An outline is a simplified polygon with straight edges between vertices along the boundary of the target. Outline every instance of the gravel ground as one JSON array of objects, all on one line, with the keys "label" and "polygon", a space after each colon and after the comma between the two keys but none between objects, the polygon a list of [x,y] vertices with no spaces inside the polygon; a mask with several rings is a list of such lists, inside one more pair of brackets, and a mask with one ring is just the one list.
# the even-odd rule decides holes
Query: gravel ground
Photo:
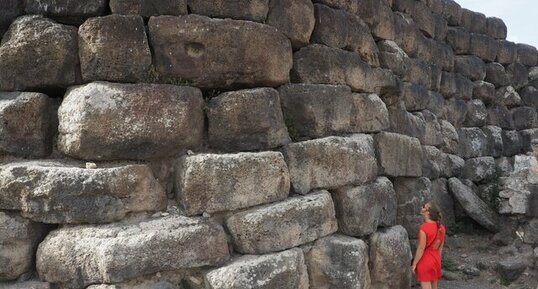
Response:
[{"label": "gravel ground", "polygon": [[469,280],[471,281],[450,281],[442,280],[439,285],[439,289],[500,289],[509,288],[496,284],[490,284],[486,282],[480,282]]}]

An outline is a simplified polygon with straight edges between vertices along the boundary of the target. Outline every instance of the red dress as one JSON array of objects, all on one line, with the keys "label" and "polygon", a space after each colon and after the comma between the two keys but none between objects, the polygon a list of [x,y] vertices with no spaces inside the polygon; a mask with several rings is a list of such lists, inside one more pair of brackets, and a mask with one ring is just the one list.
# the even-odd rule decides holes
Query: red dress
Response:
[{"label": "red dress", "polygon": [[438,227],[436,223],[423,223],[420,228],[426,235],[426,245],[424,253],[416,266],[416,275],[419,282],[428,282],[441,280],[441,258],[439,250],[433,247],[441,247],[435,245],[435,240],[440,240],[440,244],[444,243],[446,231],[445,228],[442,224]]}]

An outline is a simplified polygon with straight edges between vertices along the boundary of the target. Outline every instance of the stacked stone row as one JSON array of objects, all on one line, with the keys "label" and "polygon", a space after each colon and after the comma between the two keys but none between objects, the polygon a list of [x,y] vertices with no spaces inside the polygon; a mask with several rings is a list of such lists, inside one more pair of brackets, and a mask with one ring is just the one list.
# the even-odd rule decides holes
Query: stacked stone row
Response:
[{"label": "stacked stone row", "polygon": [[[85,1],[87,5],[12,0],[0,23],[12,22],[0,45],[0,86],[1,106],[4,163],[0,168],[1,239],[8,266],[0,270],[0,280],[25,280],[25,273],[34,266],[45,289],[52,283],[67,288],[225,288],[407,288],[410,284],[408,236],[414,237],[420,218],[417,213],[424,200],[439,198],[450,223],[454,218],[453,195],[461,201],[474,195],[474,183],[487,185],[498,163],[529,148],[537,120],[532,94],[513,101],[520,88],[535,93],[527,71],[536,65],[536,49],[515,44],[515,58],[509,63],[490,63],[499,57],[485,58],[491,43],[506,43],[503,22],[468,11],[449,1],[279,1]],[[484,226],[496,231],[495,214],[472,216]],[[452,31],[469,35],[469,48],[461,53],[454,47],[459,40]],[[500,74],[496,70],[501,66],[508,82],[500,86],[490,79]]]}]

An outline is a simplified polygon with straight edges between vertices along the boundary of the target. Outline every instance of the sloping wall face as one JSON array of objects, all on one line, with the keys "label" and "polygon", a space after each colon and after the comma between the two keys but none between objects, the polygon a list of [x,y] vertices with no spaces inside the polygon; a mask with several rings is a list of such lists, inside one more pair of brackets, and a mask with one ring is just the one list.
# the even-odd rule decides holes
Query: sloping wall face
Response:
[{"label": "sloping wall face", "polygon": [[[450,0],[91,0],[2,0],[0,4],[0,147],[0,281],[16,288],[227,288],[411,288],[409,239],[414,239],[422,219],[419,212],[425,202],[436,201],[447,227],[466,216],[493,233],[500,230],[500,220],[508,215],[536,221],[538,204],[538,164],[531,150],[538,133],[538,53],[535,47],[505,41],[507,29],[502,20],[464,9]],[[525,238],[530,245],[538,242],[532,232]]]}]

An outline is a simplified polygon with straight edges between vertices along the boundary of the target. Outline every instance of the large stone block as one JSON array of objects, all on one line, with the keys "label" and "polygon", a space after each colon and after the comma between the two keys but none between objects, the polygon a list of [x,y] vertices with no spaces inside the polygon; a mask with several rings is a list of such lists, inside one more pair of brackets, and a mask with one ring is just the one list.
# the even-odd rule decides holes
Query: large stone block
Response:
[{"label": "large stone block", "polygon": [[473,96],[474,99],[478,99],[482,101],[483,103],[487,104],[491,104],[495,102],[496,93],[495,88],[495,86],[491,83],[483,81],[475,81],[474,83]]},{"label": "large stone block", "polygon": [[20,17],[12,23],[8,31],[4,36],[0,49],[0,90],[17,90],[63,88],[75,83],[80,72],[78,68],[79,63],[77,41],[77,27],[62,25],[43,17],[33,15]]},{"label": "large stone block", "polygon": [[443,95],[437,92],[432,91],[428,91],[428,103],[426,107],[426,109],[432,112],[435,116],[439,117],[439,118],[443,116],[443,108],[445,104],[445,100]]},{"label": "large stone block", "polygon": [[537,49],[533,46],[526,44],[518,43],[517,46],[517,62],[518,62],[526,66],[536,66],[538,57],[538,53]]},{"label": "large stone block", "polygon": [[80,164],[71,164],[52,161],[32,161],[6,164],[0,167],[0,205],[1,209],[22,210],[22,216],[44,223],[106,223],[120,220],[131,212],[155,211],[166,209],[166,193],[147,166],[143,165],[129,165],[92,169],[80,168]]},{"label": "large stone block", "polygon": [[467,54],[470,49],[470,33],[466,30],[460,27],[449,27],[447,32],[446,41],[452,48],[455,54]]},{"label": "large stone block", "polygon": [[5,0],[0,3],[0,39],[5,32],[6,32],[10,25],[16,18],[24,13],[24,2],[20,0]]},{"label": "large stone block", "polygon": [[24,0],[25,6],[25,10],[27,14],[39,14],[56,20],[63,23],[74,24],[78,25],[84,22],[87,18],[104,15],[107,11],[108,1],[104,0],[72,1],[74,0]]},{"label": "large stone block", "polygon": [[459,155],[465,158],[472,158],[476,157],[485,156],[487,151],[487,138],[483,131],[480,128],[473,127],[469,128],[458,128],[459,144]]},{"label": "large stone block", "polygon": [[337,222],[335,216],[334,205],[330,195],[327,191],[320,191],[305,196],[289,198],[284,201],[254,208],[234,214],[226,220],[226,225],[231,235],[234,246],[238,252],[249,254],[260,254],[278,251],[298,246],[315,240],[321,237],[334,233],[337,229]]},{"label": "large stone block", "polygon": [[299,249],[293,249],[277,253],[257,256],[253,255],[242,256],[219,268],[211,270],[205,274],[205,278],[208,289],[234,289],[241,288],[264,289],[278,288],[301,289],[309,289],[308,273],[303,252]]},{"label": "large stone block", "polygon": [[455,127],[449,122],[441,119],[440,121],[441,131],[443,138],[443,142],[440,147],[443,152],[455,154],[458,153],[459,143],[459,136],[457,131]]},{"label": "large stone block", "polygon": [[510,84],[510,78],[504,67],[504,66],[499,63],[489,63],[487,64],[486,65],[486,74],[485,81],[486,81],[493,84],[497,87],[501,87]]},{"label": "large stone block", "polygon": [[50,154],[52,150],[52,134],[53,130],[52,111],[52,102],[47,95],[38,93],[24,92],[0,93],[0,130],[2,133],[2,137],[0,141],[0,151],[6,154],[12,154],[17,156],[30,157],[44,157]]},{"label": "large stone block", "polygon": [[500,203],[499,213],[504,214],[514,214],[522,215],[524,214],[530,217],[536,216],[536,187],[538,184],[538,175],[536,170],[538,163],[535,156],[518,155],[514,157],[513,170],[507,173],[506,176],[501,178],[502,185],[501,190],[499,193]]},{"label": "large stone block", "polygon": [[497,55],[498,47],[497,41],[491,37],[486,35],[481,34],[471,33],[470,40],[470,53],[475,55],[481,58],[487,62],[491,62],[495,60]]},{"label": "large stone block", "polygon": [[209,102],[206,110],[208,122],[208,134],[210,146],[223,151],[262,150],[281,146],[290,142],[290,138],[288,134],[280,104],[279,92],[272,88],[257,88],[255,89],[248,89],[223,93],[217,97],[212,98]]},{"label": "large stone block", "polygon": [[188,215],[196,215],[205,212],[210,213],[222,211],[232,211],[238,209],[281,200],[288,196],[290,185],[288,169],[281,152],[259,152],[261,153],[215,154],[203,154],[183,157],[178,161],[176,177],[176,198],[183,207]]},{"label": "large stone block", "polygon": [[391,176],[421,176],[422,172],[422,150],[419,140],[415,138],[395,133],[381,132],[375,136],[376,149],[380,167],[380,174]]},{"label": "large stone block", "polygon": [[441,68],[446,71],[452,71],[454,68],[454,54],[450,46],[448,45],[423,36],[420,33],[417,39],[415,49],[415,53],[411,53],[413,56],[426,62],[435,64]]},{"label": "large stone block", "polygon": [[538,114],[536,108],[523,106],[524,107],[518,107],[511,110],[514,122],[514,128],[517,130],[521,130],[525,129],[534,128],[538,126]]},{"label": "large stone block", "polygon": [[483,102],[479,99],[473,99],[467,102],[467,113],[465,121],[463,125],[469,127],[481,127],[486,124],[487,116],[487,112],[486,107]]},{"label": "large stone block", "polygon": [[351,131],[356,132],[376,132],[388,129],[390,125],[389,120],[389,114],[385,104],[377,94],[364,94],[354,93],[352,96],[351,125]]},{"label": "large stone block", "polygon": [[309,44],[310,38],[315,25],[314,6],[310,0],[298,0],[294,1],[280,0],[269,0],[269,11],[267,17],[266,24],[270,25],[276,28],[290,39],[293,49],[298,49]]},{"label": "large stone block", "polygon": [[438,205],[442,215],[443,221],[444,226],[450,226],[455,224],[454,207],[454,201],[448,190],[447,180],[444,178],[440,178],[432,181],[432,191],[433,201]]},{"label": "large stone block", "polygon": [[389,108],[390,132],[402,134],[408,136],[417,138],[420,140],[424,139],[426,131],[426,122],[422,114],[418,113],[410,113],[405,110],[401,108],[396,108],[392,107]]},{"label": "large stone block", "polygon": [[474,85],[472,81],[462,75],[458,73],[452,73],[443,71],[442,74],[440,86],[440,92],[446,97],[444,98],[448,98],[471,99],[473,94]]},{"label": "large stone block", "polygon": [[463,12],[461,7],[459,4],[452,0],[442,0],[442,5],[443,7],[442,12],[442,16],[447,19],[449,25],[456,26],[460,24],[462,15]]},{"label": "large stone block", "polygon": [[428,90],[423,86],[412,83],[404,82],[402,86],[401,96],[404,103],[407,111],[420,111],[426,109],[429,99]]},{"label": "large stone block", "polygon": [[370,274],[368,266],[368,245],[362,240],[341,235],[335,235],[323,238],[315,242],[311,250],[305,256],[308,267],[310,282],[310,288],[329,289],[329,288],[350,289],[363,289],[370,288],[371,284]]},{"label": "large stone block", "polygon": [[505,65],[513,63],[517,61],[517,45],[513,42],[508,41],[504,40],[500,40],[499,42],[498,40],[498,51],[496,61],[500,63]]},{"label": "large stone block", "polygon": [[465,167],[462,174],[462,178],[468,179],[474,182],[491,181],[496,175],[496,165],[495,161],[493,157],[479,157],[477,158],[467,159],[465,162]]},{"label": "large stone block", "polygon": [[[11,283],[1,287],[0,288],[5,289],[51,289],[51,284],[46,282],[32,281],[27,281],[23,282],[17,282]],[[113,288],[111,289],[115,289],[117,288]]]},{"label": "large stone block", "polygon": [[507,35],[507,27],[502,19],[495,17],[488,17],[487,20],[486,30],[486,34],[496,39],[506,39]]},{"label": "large stone block", "polygon": [[455,73],[459,73],[468,78],[474,81],[479,80],[484,80],[486,73],[485,62],[478,57],[473,55],[461,55],[455,57],[454,66]]},{"label": "large stone block", "polygon": [[436,115],[428,110],[424,110],[416,114],[421,115],[425,122],[425,130],[424,135],[420,139],[421,144],[427,145],[431,145],[435,146],[443,144],[443,137],[441,127]]},{"label": "large stone block", "polygon": [[58,146],[60,151],[75,158],[104,160],[121,159],[146,159],[174,155],[180,150],[188,148],[193,149],[201,145],[204,124],[203,109],[203,100],[201,91],[197,88],[168,85],[144,84],[125,84],[101,82],[97,82],[72,88],[66,93],[58,112],[59,118],[59,129]]},{"label": "large stone block", "polygon": [[367,183],[375,180],[377,174],[378,168],[375,156],[372,136],[367,135],[357,134],[350,137],[330,137],[289,144],[283,148],[283,153],[286,159],[289,169],[292,186],[295,192],[301,194],[305,194],[314,189],[323,188],[330,189],[348,185],[355,185]]},{"label": "large stone block", "polygon": [[378,53],[378,48],[370,32],[369,28],[358,16],[348,13],[343,10],[336,10],[320,4],[315,5],[316,24],[311,38],[312,42],[326,45],[331,47],[354,51],[360,55],[363,59],[372,66],[379,66]]},{"label": "large stone block", "polygon": [[[262,86],[276,86],[289,82],[289,72],[292,66],[292,50],[289,40],[274,27],[248,21],[242,21],[227,19],[212,19],[207,17],[194,15],[176,17],[172,16],[161,16],[151,18],[148,23],[151,46],[153,51],[156,70],[159,75],[179,81],[187,82],[197,87],[206,88],[253,87]],[[219,7],[212,1],[192,1],[206,3],[210,6]],[[254,3],[259,1],[247,1]],[[229,3],[240,3],[233,1]]]},{"label": "large stone block", "polygon": [[482,129],[485,134],[487,138],[487,145],[488,147],[487,151],[487,155],[490,155],[497,158],[501,156],[503,151],[503,149],[502,128],[495,126],[486,126],[482,128]]},{"label": "large stone block", "polygon": [[442,153],[439,149],[433,146],[425,145],[422,148],[423,155],[423,159],[422,170],[424,176],[428,178],[433,179],[439,178],[440,174],[441,166],[443,161],[443,157],[446,157],[446,154]]},{"label": "large stone block", "polygon": [[[287,84],[279,88],[280,98],[283,113],[287,123],[295,138],[313,138],[345,133],[351,131],[351,121],[353,106],[353,98],[351,90],[348,86],[344,86],[316,84]],[[235,141],[236,137],[230,134],[231,141]],[[259,106],[261,110],[265,110],[266,106]],[[244,125],[251,126],[250,121]],[[253,116],[258,117],[259,113],[255,113]]]},{"label": "large stone block", "polygon": [[506,156],[513,156],[518,154],[522,151],[523,147],[523,140],[518,132],[514,130],[503,130],[502,132],[503,148],[503,155]]},{"label": "large stone block", "polygon": [[442,118],[446,120],[456,127],[462,127],[467,117],[468,109],[467,104],[464,100],[456,98],[452,98],[445,101],[445,105],[443,109],[444,110]]},{"label": "large stone block", "polygon": [[379,226],[389,226],[394,225],[396,218],[396,213],[397,205],[396,196],[392,184],[388,178],[384,177],[379,177],[374,183],[348,188],[339,188],[333,192],[333,197],[340,231],[346,235],[355,236],[364,236],[369,235],[375,232]]},{"label": "large stone block", "polygon": [[95,80],[102,80],[122,82],[140,82],[144,80],[152,63],[151,55],[142,17],[132,15],[111,15],[103,17],[96,17],[88,20],[80,26],[78,34],[79,52],[82,77],[85,83]]},{"label": "large stone block", "polygon": [[0,211],[0,258],[2,261],[2,266],[0,269],[0,280],[4,281],[17,279],[20,275],[31,270],[34,260],[35,251],[45,232],[45,228],[43,224],[36,223],[27,219],[23,218],[14,212],[6,212]]},{"label": "large stone block", "polygon": [[538,109],[538,89],[537,89],[533,86],[527,86],[520,90],[519,94],[524,105],[532,107],[536,109]]},{"label": "large stone block", "polygon": [[523,64],[517,63],[513,63],[509,65],[508,65],[506,69],[510,82],[510,85],[514,87],[515,89],[519,89],[527,85],[528,83],[529,74],[527,69]]},{"label": "large stone block", "polygon": [[139,15],[146,18],[151,16],[170,15],[183,15],[188,13],[187,4],[187,0],[110,0],[109,6],[113,14]]},{"label": "large stone block", "polygon": [[264,22],[267,16],[269,9],[269,0],[240,0],[236,1],[216,0],[187,0],[189,9],[190,9],[191,13],[218,18],[228,18],[253,21]]},{"label": "large stone block", "polygon": [[507,87],[502,87],[496,90],[496,96],[495,103],[498,104],[506,106],[508,108],[510,108],[521,105],[521,99],[519,95],[515,89],[511,86],[505,86]]},{"label": "large stone block", "polygon": [[423,221],[423,218],[416,212],[420,212],[421,207],[428,201],[432,199],[431,186],[431,181],[425,177],[415,178],[401,177],[394,180],[394,187],[396,194],[398,203],[397,216],[397,224],[402,225],[406,230],[409,235],[413,238],[417,235],[419,228]]},{"label": "large stone block", "polygon": [[408,234],[402,226],[396,226],[389,228],[380,230],[370,236],[369,245],[370,269],[372,288],[378,289],[393,288],[410,288],[412,275],[409,265],[412,259],[411,250],[408,239]]},{"label": "large stone block", "polygon": [[100,283],[116,283],[136,277],[151,274],[158,272],[206,266],[215,266],[221,264],[229,255],[225,232],[221,226],[212,222],[196,218],[190,218],[174,215],[168,217],[147,219],[131,223],[94,226],[83,226],[63,228],[51,232],[39,246],[36,259],[37,271],[42,279],[52,283],[63,283],[68,287],[83,288],[91,284]]},{"label": "large stone block", "polygon": [[504,105],[494,104],[488,108],[488,113],[487,124],[490,125],[498,126],[504,129],[513,129],[514,126],[512,114],[510,112]]}]

